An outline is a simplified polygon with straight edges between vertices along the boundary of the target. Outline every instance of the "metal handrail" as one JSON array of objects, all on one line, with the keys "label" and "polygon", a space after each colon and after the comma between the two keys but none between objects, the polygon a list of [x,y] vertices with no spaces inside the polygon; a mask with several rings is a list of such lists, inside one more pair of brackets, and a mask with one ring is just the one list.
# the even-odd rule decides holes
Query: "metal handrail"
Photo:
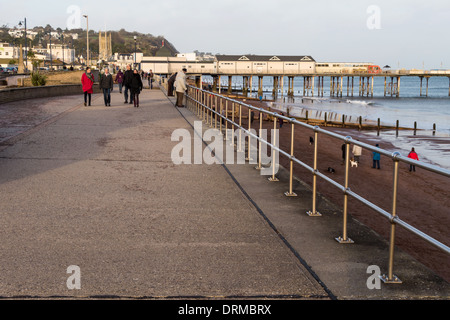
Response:
[{"label": "metal handrail", "polygon": [[[292,191],[293,167],[294,163],[302,166],[313,174],[313,197],[312,210],[307,213],[311,216],[321,216],[316,210],[316,177],[321,178],[342,191],[344,195],[343,236],[336,238],[339,243],[354,243],[351,239],[347,237],[347,197],[350,196],[377,212],[390,221],[391,225],[391,230],[389,256],[389,269],[388,274],[381,277],[385,283],[401,283],[397,276],[393,275],[393,265],[395,230],[395,225],[399,225],[450,255],[450,247],[440,242],[402,220],[396,214],[396,209],[398,174],[398,166],[399,162],[407,163],[450,178],[450,170],[414,160],[403,156],[397,152],[392,152],[355,140],[348,136],[344,136],[297,120],[286,116],[241,102],[216,93],[197,88],[192,86],[188,86],[187,100],[192,102],[192,107],[196,107],[197,116],[209,122],[212,127],[213,113],[215,118],[215,128],[217,128],[217,118],[226,120],[226,129],[229,122],[233,128],[237,127],[252,138],[271,147],[272,151],[277,151],[288,158],[291,164],[290,171],[290,190],[285,195],[295,195]],[[393,195],[392,213],[390,213],[351,190],[348,186],[349,160],[349,149],[350,143],[391,158],[394,162]],[[291,123],[292,138],[296,124],[314,131],[314,145],[315,149],[314,156],[314,168],[296,158],[293,153],[293,139],[291,139],[291,154],[283,150],[243,127],[241,123],[242,107],[248,108],[249,112],[256,111],[260,112],[260,130],[262,130],[262,113],[274,117],[275,124],[279,117]],[[318,132],[344,141],[346,145],[345,176],[345,185],[340,184],[317,170],[317,150]],[[233,116],[231,120],[218,112],[218,106],[217,99],[220,99],[220,112],[223,108],[222,101],[231,102],[233,106]],[[234,121],[235,104],[239,105],[239,123]],[[216,98],[216,108],[212,108],[212,97]],[[274,173],[271,181],[277,181]],[[222,121],[220,121],[220,130],[222,133]],[[241,146],[241,134],[238,141]],[[210,95],[209,100],[204,96]]]}]

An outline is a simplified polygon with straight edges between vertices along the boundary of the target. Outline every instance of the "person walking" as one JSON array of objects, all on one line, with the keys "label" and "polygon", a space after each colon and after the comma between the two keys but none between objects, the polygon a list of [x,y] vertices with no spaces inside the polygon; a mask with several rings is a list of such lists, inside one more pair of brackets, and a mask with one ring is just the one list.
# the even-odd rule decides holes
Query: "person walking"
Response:
[{"label": "person walking", "polygon": [[168,80],[168,96],[174,96],[173,90],[174,92],[174,86],[175,80],[177,76],[177,73],[174,73]]},{"label": "person walking", "polygon": [[117,73],[115,78],[115,82],[118,83],[119,87],[119,93],[122,94],[123,83],[124,75],[120,68]]},{"label": "person walking", "polygon": [[[409,153],[408,156],[408,158],[412,158],[411,159],[419,161],[419,158],[416,152],[415,153],[415,148],[413,147]],[[409,170],[410,172],[413,171],[415,172],[415,165],[411,164],[410,163],[410,168]]]},{"label": "person walking", "polygon": [[131,88],[131,92],[134,103],[134,107],[139,107],[139,95],[142,90],[143,86],[142,80],[140,75],[136,69],[135,68],[133,75],[130,86]]},{"label": "person walking", "polygon": [[354,159],[358,164],[360,162],[360,158],[362,154],[362,147],[359,146],[354,144],[353,147],[352,151]]},{"label": "person walking", "polygon": [[148,74],[148,81],[150,89],[152,89],[153,77],[154,75],[151,69]]},{"label": "person walking", "polygon": [[[279,124],[279,128],[281,129],[284,123],[284,121],[280,116],[278,119]],[[280,115],[283,116],[285,115],[281,112]]]},{"label": "person walking", "polygon": [[[373,154],[373,164],[372,168],[375,168],[380,169],[380,161],[381,157],[380,153],[379,153],[375,151],[371,154]],[[379,144],[376,144],[376,147],[379,147]]]},{"label": "person walking", "polygon": [[187,89],[186,79],[186,75],[187,69],[183,68],[182,72],[178,72],[175,82],[174,86],[175,86],[177,97],[176,106],[182,108],[180,107],[184,107],[183,103],[184,101],[184,96],[185,92]]},{"label": "person walking", "polygon": [[133,97],[131,93],[131,83],[133,76],[133,72],[131,69],[131,65],[128,64],[126,68],[128,68],[127,69],[124,74],[123,82],[124,90],[125,90],[124,93],[125,102],[123,103],[127,104],[128,102],[128,97],[130,93],[130,104],[134,103],[133,102]]},{"label": "person walking", "polygon": [[91,96],[93,92],[93,90],[94,78],[92,73],[90,67],[87,67],[85,73],[84,72],[81,78],[82,88],[82,89],[84,93],[84,106],[91,106]]},{"label": "person walking", "polygon": [[104,71],[105,71],[101,78],[100,83],[100,87],[103,91],[104,99],[105,106],[111,106],[111,91],[113,91],[113,78],[111,74],[109,73],[109,69],[105,67]]}]

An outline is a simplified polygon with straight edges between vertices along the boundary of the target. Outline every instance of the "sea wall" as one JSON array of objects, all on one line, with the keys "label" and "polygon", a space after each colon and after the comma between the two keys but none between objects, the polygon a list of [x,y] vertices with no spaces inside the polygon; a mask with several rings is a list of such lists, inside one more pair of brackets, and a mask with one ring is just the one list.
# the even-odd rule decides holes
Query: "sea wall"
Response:
[{"label": "sea wall", "polygon": [[[59,96],[82,94],[82,88],[81,84],[73,84],[69,85],[58,85],[48,86],[30,87],[12,88],[8,88],[0,90],[0,104],[8,103],[9,102],[30,99],[34,99]],[[99,92],[98,86],[94,86],[94,93]]]}]

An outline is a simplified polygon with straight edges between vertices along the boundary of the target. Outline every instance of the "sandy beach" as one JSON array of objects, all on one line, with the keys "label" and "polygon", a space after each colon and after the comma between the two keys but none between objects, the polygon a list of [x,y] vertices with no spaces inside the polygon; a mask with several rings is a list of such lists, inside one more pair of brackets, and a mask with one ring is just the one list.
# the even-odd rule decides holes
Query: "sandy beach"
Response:
[{"label": "sandy beach", "polygon": [[[448,229],[450,222],[449,212],[450,202],[448,195],[449,182],[448,178],[417,168],[415,172],[409,172],[409,165],[400,163],[397,209],[397,216],[404,221],[446,245],[450,245],[450,236]],[[349,183],[350,189],[388,212],[392,212],[392,200],[393,160],[381,156],[381,170],[372,168],[372,153],[368,150],[363,150],[359,166],[350,168]],[[396,229],[395,245],[408,253],[416,259],[445,279],[450,282],[450,256],[417,236],[399,226]],[[343,185],[344,181],[345,167],[342,161],[342,141],[323,134],[319,134],[318,141],[318,170]],[[388,240],[390,235],[390,222],[379,214],[355,199],[349,196],[348,209],[349,214]],[[313,131],[296,125],[294,144],[295,156],[312,167],[314,146],[310,145],[309,137],[313,135]],[[342,192],[324,180],[318,178],[317,191],[338,206],[343,209],[344,196]],[[356,129],[330,128],[325,128],[369,144],[374,144],[373,138],[369,139]],[[285,123],[280,130],[280,146],[282,150],[290,152],[291,134],[290,125]],[[294,165],[294,176],[312,187],[313,175],[299,165]],[[380,139],[379,143],[381,148],[391,150],[395,147],[388,142]],[[267,107],[264,102],[246,100],[246,102],[257,107]],[[289,169],[289,160],[280,154],[280,164]],[[263,120],[263,127],[268,129],[273,128],[273,122]],[[257,130],[259,121],[254,121],[252,127]],[[336,173],[331,173],[326,170],[330,167],[334,168]],[[247,119],[243,119],[244,128],[248,127]],[[247,115],[248,111],[243,107],[243,115]],[[351,229],[347,234],[351,238]]]}]

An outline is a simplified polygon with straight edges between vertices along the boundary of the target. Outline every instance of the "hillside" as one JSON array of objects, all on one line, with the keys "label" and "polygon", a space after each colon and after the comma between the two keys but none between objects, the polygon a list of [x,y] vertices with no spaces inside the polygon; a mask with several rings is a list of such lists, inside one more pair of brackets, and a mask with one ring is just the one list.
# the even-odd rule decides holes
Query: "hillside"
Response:
[{"label": "hillside", "polygon": [[[137,39],[136,46],[138,51],[143,52],[145,56],[151,56],[160,55],[162,51],[164,55],[175,56],[178,52],[174,46],[166,39],[162,36],[154,36],[151,34],[144,34],[137,32],[129,32],[122,29],[118,31],[110,31],[112,40],[112,49],[113,53],[132,53],[135,49],[134,35]],[[59,28],[54,29],[49,24],[45,27],[36,27],[29,30],[39,33],[31,42],[33,46],[41,45],[46,48],[49,38],[48,32],[57,32],[64,35],[64,43],[70,48],[74,48],[76,56],[82,55],[86,56],[86,30],[81,29],[63,30]],[[89,44],[92,58],[97,57],[99,50],[99,41],[98,43],[99,34],[97,31],[89,30]],[[5,27],[0,27],[0,41],[17,45],[24,44],[24,38],[12,38],[8,33],[9,28]],[[61,43],[61,40],[53,38],[51,43]],[[73,39],[72,34],[77,34],[79,39]]]}]

